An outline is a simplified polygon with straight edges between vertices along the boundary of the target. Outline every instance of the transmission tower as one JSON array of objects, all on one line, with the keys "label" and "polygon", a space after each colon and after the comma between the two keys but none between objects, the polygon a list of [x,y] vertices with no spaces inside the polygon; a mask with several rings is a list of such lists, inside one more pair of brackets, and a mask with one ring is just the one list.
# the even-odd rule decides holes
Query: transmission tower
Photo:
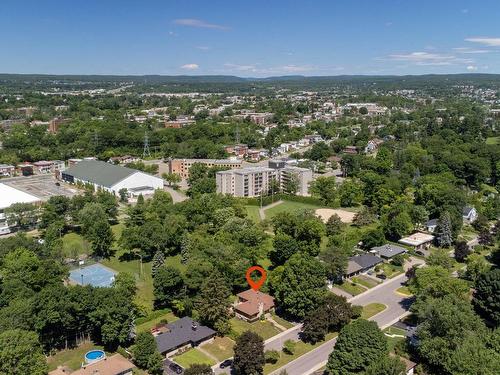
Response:
[{"label": "transmission tower", "polygon": [[145,132],[144,141],[143,155],[143,159],[147,157],[151,157],[150,149],[149,144],[149,139],[147,133],[148,132]]}]

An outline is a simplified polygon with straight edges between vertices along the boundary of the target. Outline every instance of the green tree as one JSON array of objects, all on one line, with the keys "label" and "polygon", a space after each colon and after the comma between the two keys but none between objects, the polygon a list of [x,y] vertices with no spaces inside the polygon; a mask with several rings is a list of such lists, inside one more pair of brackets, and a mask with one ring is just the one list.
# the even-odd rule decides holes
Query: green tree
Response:
[{"label": "green tree", "polygon": [[458,241],[455,243],[454,250],[454,256],[456,261],[460,262],[464,262],[468,255],[470,255],[471,251],[466,241]]},{"label": "green tree", "polygon": [[153,336],[150,332],[139,332],[136,338],[135,344],[132,348],[132,352],[135,362],[137,366],[143,369],[147,369],[149,362],[150,358],[153,354],[157,352],[157,348],[155,340]]},{"label": "green tree", "polygon": [[484,318],[498,326],[500,326],[500,269],[496,268],[487,272],[480,276],[476,282],[473,298],[473,302],[476,309]]},{"label": "green tree", "polygon": [[287,179],[284,181],[283,186],[283,191],[288,194],[295,195],[296,195],[299,189],[299,179],[297,175],[293,173],[290,173]]},{"label": "green tree", "polygon": [[162,251],[158,250],[154,255],[152,261],[152,267],[151,265],[152,273],[152,277],[154,278],[157,273],[158,269],[159,269],[164,265],[165,261],[165,259]]},{"label": "green tree", "polygon": [[173,300],[178,298],[181,294],[183,290],[184,283],[181,272],[177,268],[170,266],[163,266],[158,269],[153,282],[154,301],[156,307],[167,307],[171,306]]},{"label": "green tree", "polygon": [[436,230],[437,234],[436,238],[437,242],[440,247],[444,247],[446,248],[452,245],[454,240],[453,237],[453,233],[450,214],[448,212],[444,212],[441,216],[438,222],[438,225]]},{"label": "green tree", "polygon": [[336,282],[341,280],[345,274],[347,269],[349,254],[347,250],[343,248],[334,245],[330,245],[321,253],[319,257],[323,261],[325,265],[326,275],[329,280]]},{"label": "green tree", "polygon": [[131,299],[135,296],[137,289],[136,281],[134,275],[128,272],[120,272],[116,277],[113,283],[113,287],[119,289],[122,293],[128,295]]},{"label": "green tree", "polygon": [[246,331],[236,339],[236,343],[234,347],[234,353],[233,368],[236,375],[254,375],[263,374],[263,368],[265,363],[264,342],[261,336],[255,333],[250,331]]},{"label": "green tree", "polygon": [[315,180],[311,182],[309,189],[310,194],[314,196],[319,198],[325,205],[330,206],[334,204],[337,195],[336,192],[337,185],[336,184],[335,177],[326,177],[320,176]]},{"label": "green tree", "polygon": [[330,216],[326,223],[325,228],[326,226],[326,233],[328,236],[332,236],[337,235],[341,233],[344,226],[339,215],[335,214],[331,215],[333,216]]},{"label": "green tree", "polygon": [[9,225],[17,227],[21,229],[28,229],[33,227],[36,223],[38,219],[39,213],[37,207],[32,204],[28,203],[14,203],[9,207],[4,209],[6,219]]},{"label": "green tree", "polygon": [[384,356],[378,361],[371,364],[366,370],[365,375],[406,375],[406,368],[405,364],[402,360],[397,357],[388,356]]},{"label": "green tree", "polygon": [[229,298],[231,293],[222,275],[215,270],[202,284],[197,308],[199,312],[201,321],[205,324],[213,328],[223,335],[230,330],[230,325],[229,321],[230,317],[230,308],[231,304]]},{"label": "green tree", "polygon": [[350,180],[346,180],[339,186],[338,190],[340,201],[340,205],[343,207],[348,207],[357,206],[362,203],[364,198],[363,193],[363,189],[361,181]]},{"label": "green tree", "polygon": [[415,277],[410,279],[409,286],[411,292],[422,299],[429,297],[436,298],[441,298],[450,295],[455,295],[461,298],[466,298],[469,291],[469,288],[466,281],[455,278],[450,275],[449,271],[439,266],[432,266],[428,267],[420,268],[415,271]]},{"label": "green tree", "polygon": [[162,176],[162,178],[166,180],[169,184],[169,186],[176,185],[181,182],[181,176],[175,173],[163,173]]},{"label": "green tree", "polygon": [[272,263],[274,267],[284,264],[289,258],[299,250],[299,245],[297,241],[292,237],[286,234],[282,233],[277,233],[273,239],[273,247],[270,252],[269,256]]},{"label": "green tree", "polygon": [[481,276],[489,271],[491,267],[490,263],[480,254],[473,253],[468,256],[466,260],[466,265],[465,278],[475,283]]},{"label": "green tree", "polygon": [[411,221],[410,215],[405,211],[400,211],[399,209],[395,209],[390,212],[382,217],[382,224],[384,232],[386,237],[394,241],[396,241],[413,230],[413,225]]},{"label": "green tree", "polygon": [[16,328],[15,330],[8,330],[0,333],[0,373],[8,375],[46,375],[48,371],[47,363],[37,336],[35,332],[21,330]]},{"label": "green tree", "polygon": [[451,258],[447,250],[441,249],[439,249],[432,252],[427,259],[427,264],[431,266],[440,266],[448,270],[450,270],[453,266],[453,258]]},{"label": "green tree", "polygon": [[268,363],[275,364],[280,358],[280,353],[276,350],[268,350],[266,351],[265,352],[265,357],[266,363]]},{"label": "green tree", "polygon": [[384,233],[381,227],[377,228],[369,231],[364,234],[361,240],[365,249],[369,249],[383,245],[385,242],[385,238]]},{"label": "green tree", "polygon": [[114,236],[108,221],[108,218],[101,204],[97,203],[87,203],[78,213],[79,222],[81,223],[82,234],[91,244],[92,250],[95,255],[105,257],[111,256],[113,251],[111,247],[114,240]]},{"label": "green tree", "polygon": [[149,375],[163,375],[164,373],[163,363],[164,357],[157,351],[156,351],[149,357],[148,361],[147,370]]},{"label": "green tree", "polygon": [[359,319],[347,325],[340,331],[336,345],[329,357],[326,368],[327,373],[333,375],[341,375],[356,374],[364,371],[373,364],[381,360],[388,353],[387,344],[387,339],[375,322]]},{"label": "green tree", "polygon": [[274,270],[270,283],[278,305],[282,307],[286,313],[298,318],[303,318],[310,309],[314,309],[322,299],[326,291],[325,284],[325,271],[322,264],[316,259],[309,255],[301,253],[296,253],[283,265]]}]

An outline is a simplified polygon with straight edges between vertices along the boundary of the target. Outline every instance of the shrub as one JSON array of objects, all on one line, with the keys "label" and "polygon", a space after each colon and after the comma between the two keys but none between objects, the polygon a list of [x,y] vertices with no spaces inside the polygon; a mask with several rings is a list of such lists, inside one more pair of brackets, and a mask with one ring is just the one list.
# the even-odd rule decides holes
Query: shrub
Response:
[{"label": "shrub", "polygon": [[278,361],[280,357],[280,353],[278,351],[274,350],[269,350],[265,352],[265,357],[266,363],[269,363],[274,364]]}]

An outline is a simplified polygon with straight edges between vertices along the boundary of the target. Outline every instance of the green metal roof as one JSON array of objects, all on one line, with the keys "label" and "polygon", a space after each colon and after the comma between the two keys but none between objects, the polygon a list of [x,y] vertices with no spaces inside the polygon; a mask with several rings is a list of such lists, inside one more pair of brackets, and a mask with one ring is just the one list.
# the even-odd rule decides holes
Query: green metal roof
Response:
[{"label": "green metal roof", "polygon": [[83,160],[74,165],[61,173],[72,176],[75,178],[96,184],[102,186],[110,188],[117,183],[139,171],[105,162],[92,160]]}]

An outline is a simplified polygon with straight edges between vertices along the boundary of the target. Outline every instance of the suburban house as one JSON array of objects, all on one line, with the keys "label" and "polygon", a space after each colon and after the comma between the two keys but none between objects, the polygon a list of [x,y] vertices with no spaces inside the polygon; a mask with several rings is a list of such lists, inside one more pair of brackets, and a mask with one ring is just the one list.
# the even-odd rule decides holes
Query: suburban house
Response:
[{"label": "suburban house", "polygon": [[162,355],[169,356],[175,354],[178,350],[186,349],[197,346],[214,338],[217,332],[210,328],[202,325],[188,317],[184,317],[171,323],[160,325],[152,329],[152,334],[154,335],[158,350]]},{"label": "suburban house", "polygon": [[373,254],[385,259],[389,259],[397,255],[402,254],[404,254],[408,251],[404,248],[393,244],[388,243],[382,246],[374,247],[369,252]]},{"label": "suburban house", "polygon": [[420,232],[416,232],[411,235],[400,239],[398,242],[404,245],[407,245],[412,247],[416,250],[420,251],[428,249],[431,245],[435,237],[432,235]]},{"label": "suburban house", "polygon": [[373,139],[369,141],[368,141],[367,145],[364,150],[365,153],[368,154],[375,152],[383,142],[383,140],[379,139]]},{"label": "suburban house", "polygon": [[432,220],[428,220],[425,224],[425,227],[426,231],[430,233],[434,233],[438,225],[438,219],[430,219]]},{"label": "suburban house", "polygon": [[463,220],[464,223],[468,223],[469,224],[474,222],[477,218],[478,214],[475,208],[471,206],[467,206],[463,208],[462,216]]},{"label": "suburban house", "polygon": [[163,179],[151,175],[141,171],[120,166],[105,162],[93,160],[83,160],[74,165],[61,173],[61,179],[69,183],[80,183],[93,185],[95,190],[102,189],[117,195],[121,189],[126,189],[131,196],[141,195],[153,194],[155,189],[163,189]]},{"label": "suburban house", "polygon": [[346,272],[345,277],[351,277],[356,275],[367,271],[373,268],[378,264],[383,263],[383,259],[377,256],[370,254],[363,254],[355,256],[349,258]]},{"label": "suburban house", "polygon": [[66,367],[61,366],[49,373],[49,375],[132,375],[135,367],[132,363],[120,354],[115,354],[113,355],[83,366],[78,370],[74,371]]},{"label": "suburban house", "polygon": [[251,322],[258,320],[262,315],[274,310],[274,298],[271,296],[262,292],[250,289],[237,294],[238,300],[233,309],[237,318]]}]

